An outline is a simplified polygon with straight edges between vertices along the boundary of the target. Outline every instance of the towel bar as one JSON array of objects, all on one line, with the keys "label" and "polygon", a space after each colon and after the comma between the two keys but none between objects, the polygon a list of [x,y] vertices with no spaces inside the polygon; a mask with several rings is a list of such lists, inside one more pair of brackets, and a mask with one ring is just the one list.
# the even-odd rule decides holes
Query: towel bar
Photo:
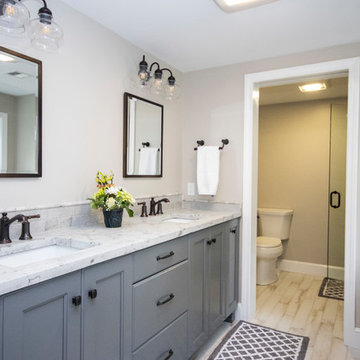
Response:
[{"label": "towel bar", "polygon": [[[220,150],[224,149],[225,145],[228,145],[229,144],[229,140],[227,139],[222,139],[221,142],[222,142],[222,146],[219,147],[219,151]],[[197,142],[198,146],[193,149],[196,151],[197,151],[198,147],[203,146],[205,144],[204,140],[197,140]]]}]

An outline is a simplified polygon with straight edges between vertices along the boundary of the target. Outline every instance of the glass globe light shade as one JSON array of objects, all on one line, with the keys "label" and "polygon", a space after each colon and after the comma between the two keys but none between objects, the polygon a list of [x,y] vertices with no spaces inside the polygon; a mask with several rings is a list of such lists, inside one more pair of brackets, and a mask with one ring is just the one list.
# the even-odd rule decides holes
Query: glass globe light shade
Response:
[{"label": "glass globe light shade", "polygon": [[153,79],[151,83],[151,90],[154,94],[158,95],[162,93],[163,89],[163,85],[162,72],[160,69],[158,69],[154,72],[154,76]]},{"label": "glass globe light shade", "polygon": [[167,100],[173,100],[178,98],[179,94],[179,86],[175,83],[175,79],[172,75],[168,80],[168,83],[165,90],[165,96]]},{"label": "glass globe light shade", "polygon": [[41,8],[39,12],[39,18],[35,19],[30,22],[29,29],[29,34],[31,41],[32,45],[36,48],[47,51],[56,51],[61,46],[63,37],[63,32],[60,26],[53,21],[52,18],[51,12],[47,9],[48,12],[40,12],[45,8]]},{"label": "glass globe light shade", "polygon": [[14,35],[21,34],[25,32],[25,27],[28,22],[30,18],[30,14],[27,8],[18,0],[0,0],[0,31],[8,34],[9,35]]}]

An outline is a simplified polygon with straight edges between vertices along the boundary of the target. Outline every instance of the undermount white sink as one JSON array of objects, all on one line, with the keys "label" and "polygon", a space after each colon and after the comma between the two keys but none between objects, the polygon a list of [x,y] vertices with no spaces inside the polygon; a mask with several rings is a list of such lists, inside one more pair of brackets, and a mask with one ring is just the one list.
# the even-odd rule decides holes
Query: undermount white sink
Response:
[{"label": "undermount white sink", "polygon": [[17,252],[8,254],[0,255],[0,265],[10,267],[15,267],[24,266],[29,264],[74,254],[84,249],[89,248],[96,245],[94,244],[77,241],[62,240],[58,239],[51,243],[47,243],[42,246],[37,247],[37,248],[21,250]]},{"label": "undermount white sink", "polygon": [[163,220],[163,222],[177,223],[182,224],[193,222],[194,220],[198,220],[200,217],[199,215],[195,214],[175,214],[177,215],[172,215],[172,216],[168,218]]}]

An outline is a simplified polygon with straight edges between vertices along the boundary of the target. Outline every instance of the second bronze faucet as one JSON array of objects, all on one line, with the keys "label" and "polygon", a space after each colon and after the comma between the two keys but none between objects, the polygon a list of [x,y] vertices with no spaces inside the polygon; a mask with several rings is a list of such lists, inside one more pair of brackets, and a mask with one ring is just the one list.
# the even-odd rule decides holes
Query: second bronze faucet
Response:
[{"label": "second bronze faucet", "polygon": [[[154,197],[152,197],[150,201],[150,211],[149,215],[152,216],[163,214],[162,206],[162,202],[166,202],[167,203],[171,201],[167,198],[164,198],[155,202]],[[140,216],[142,217],[146,217],[148,216],[146,202],[141,202],[137,204],[140,205],[142,205],[141,214]],[[157,210],[156,208],[157,205]]]}]

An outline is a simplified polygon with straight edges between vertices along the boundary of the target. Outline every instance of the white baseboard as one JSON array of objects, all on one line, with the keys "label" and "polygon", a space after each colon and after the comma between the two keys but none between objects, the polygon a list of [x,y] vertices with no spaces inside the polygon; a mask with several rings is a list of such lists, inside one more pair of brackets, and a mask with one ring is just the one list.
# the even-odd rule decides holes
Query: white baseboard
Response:
[{"label": "white baseboard", "polygon": [[[285,271],[300,273],[312,275],[322,277],[327,277],[327,265],[311,263],[288,260],[283,259],[279,261],[278,266],[280,270]],[[332,277],[339,279],[344,279],[344,269],[339,267],[335,267],[331,266],[330,269]]]}]

